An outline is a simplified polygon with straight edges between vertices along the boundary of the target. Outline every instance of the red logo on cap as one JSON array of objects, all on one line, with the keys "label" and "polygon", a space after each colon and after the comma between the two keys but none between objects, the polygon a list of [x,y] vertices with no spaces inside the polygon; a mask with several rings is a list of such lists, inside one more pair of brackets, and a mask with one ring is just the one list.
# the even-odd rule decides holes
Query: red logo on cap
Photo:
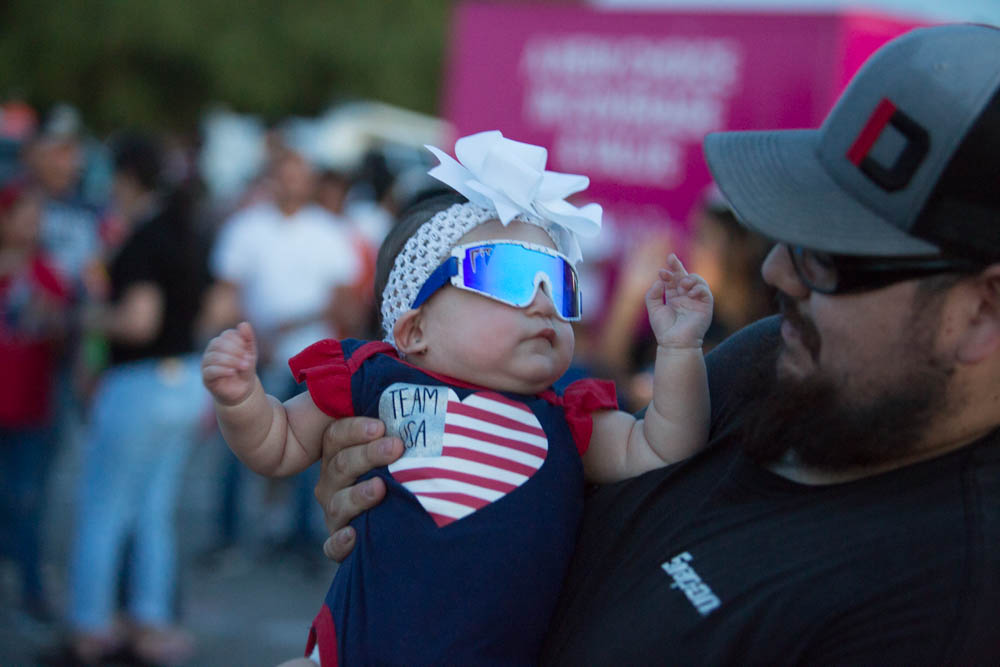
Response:
[{"label": "red logo on cap", "polygon": [[898,108],[889,99],[882,99],[847,153],[847,157],[851,162],[860,167],[862,162]]},{"label": "red logo on cap", "polygon": [[[873,181],[884,189],[892,191],[904,188],[910,181],[929,150],[930,142],[927,131],[906,114],[900,110],[890,100],[883,98],[873,112],[846,154],[848,160],[857,166]],[[882,165],[868,154],[887,126],[892,125],[906,140],[906,145],[891,165]]]}]

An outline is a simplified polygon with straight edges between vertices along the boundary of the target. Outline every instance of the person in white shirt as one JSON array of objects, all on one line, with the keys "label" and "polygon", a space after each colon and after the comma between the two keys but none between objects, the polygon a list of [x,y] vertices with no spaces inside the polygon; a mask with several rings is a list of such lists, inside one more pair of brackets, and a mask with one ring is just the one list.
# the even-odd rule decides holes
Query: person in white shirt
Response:
[{"label": "person in white shirt", "polygon": [[287,376],[286,360],[317,338],[340,335],[335,329],[335,291],[337,287],[351,284],[360,276],[361,262],[349,231],[339,219],[312,201],[315,185],[315,174],[309,162],[297,152],[287,149],[271,168],[276,192],[274,199],[256,204],[239,212],[225,222],[212,253],[212,269],[217,279],[230,287],[237,297],[241,310],[259,333],[267,353],[267,368],[278,368],[282,377]]},{"label": "person in white shirt", "polygon": [[[315,340],[346,335],[336,323],[351,318],[336,309],[352,305],[336,297],[346,287],[364,279],[363,260],[347,223],[315,203],[316,171],[304,154],[286,147],[278,152],[268,171],[274,197],[246,207],[224,222],[212,251],[210,266],[217,283],[213,297],[219,310],[230,311],[233,323],[246,318],[259,334],[261,354],[261,376],[269,392],[287,398],[298,392],[288,371],[287,359]],[[264,507],[263,535],[291,542],[310,540],[311,515],[315,513],[312,497],[315,472],[296,481],[294,509],[270,503]],[[242,474],[234,457],[225,469],[219,516],[222,547],[229,546],[238,536]],[[291,536],[286,526],[292,513]]]}]

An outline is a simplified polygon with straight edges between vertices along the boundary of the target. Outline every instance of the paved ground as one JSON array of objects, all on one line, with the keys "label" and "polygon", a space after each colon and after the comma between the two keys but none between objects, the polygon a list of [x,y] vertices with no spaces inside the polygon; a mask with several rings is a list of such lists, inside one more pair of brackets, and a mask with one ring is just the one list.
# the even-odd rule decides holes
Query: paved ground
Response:
[{"label": "paved ground", "polygon": [[[212,442],[195,451],[186,474],[184,498],[178,517],[181,557],[181,624],[195,635],[199,650],[189,665],[211,667],[216,665],[261,666],[272,665],[301,654],[310,621],[318,609],[336,566],[324,560],[319,548],[294,553],[278,552],[258,546],[207,559],[203,555],[211,545],[214,526],[212,517],[220,452]],[[10,565],[0,561],[0,666],[9,667],[40,665],[39,655],[49,652],[61,639],[58,625],[39,625],[14,608],[17,576]],[[71,494],[78,465],[76,450],[68,447],[57,463],[50,485],[51,501],[45,523],[46,581],[56,604],[61,608],[65,601],[66,557],[71,536]],[[260,507],[250,491],[247,506]],[[252,544],[264,544],[264,538],[258,534]]]}]

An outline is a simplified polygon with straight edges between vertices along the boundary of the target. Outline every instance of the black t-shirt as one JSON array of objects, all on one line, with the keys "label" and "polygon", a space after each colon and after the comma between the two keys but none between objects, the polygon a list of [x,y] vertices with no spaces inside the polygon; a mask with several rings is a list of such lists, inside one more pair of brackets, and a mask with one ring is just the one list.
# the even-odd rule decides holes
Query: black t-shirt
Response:
[{"label": "black t-shirt", "polygon": [[635,665],[648,664],[998,664],[1000,656],[1000,432],[942,457],[869,478],[830,486],[801,486],[755,465],[741,453],[737,429],[746,394],[771,381],[778,327],[773,317],[737,335],[709,356],[713,406],[711,447],[687,461],[617,484],[599,488],[589,497],[577,549],[543,655],[545,664]]},{"label": "black t-shirt", "polygon": [[170,199],[152,218],[139,224],[111,261],[109,268],[111,288],[110,301],[117,304],[129,288],[138,283],[149,282],[160,288],[164,298],[164,310],[161,327],[154,339],[147,344],[135,345],[117,342],[110,343],[110,355],[112,364],[151,358],[159,358],[191,353],[195,349],[193,328],[209,278],[204,245],[189,228],[190,221],[184,218],[188,211],[179,199]]}]

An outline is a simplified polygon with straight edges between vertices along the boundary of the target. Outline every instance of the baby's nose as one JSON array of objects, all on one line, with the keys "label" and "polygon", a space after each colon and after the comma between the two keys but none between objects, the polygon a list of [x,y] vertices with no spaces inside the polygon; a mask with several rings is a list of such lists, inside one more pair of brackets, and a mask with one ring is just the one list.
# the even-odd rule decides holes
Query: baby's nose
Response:
[{"label": "baby's nose", "polygon": [[526,308],[529,314],[550,317],[556,315],[556,310],[552,299],[549,292],[548,284],[542,281],[536,290],[532,301]]}]

